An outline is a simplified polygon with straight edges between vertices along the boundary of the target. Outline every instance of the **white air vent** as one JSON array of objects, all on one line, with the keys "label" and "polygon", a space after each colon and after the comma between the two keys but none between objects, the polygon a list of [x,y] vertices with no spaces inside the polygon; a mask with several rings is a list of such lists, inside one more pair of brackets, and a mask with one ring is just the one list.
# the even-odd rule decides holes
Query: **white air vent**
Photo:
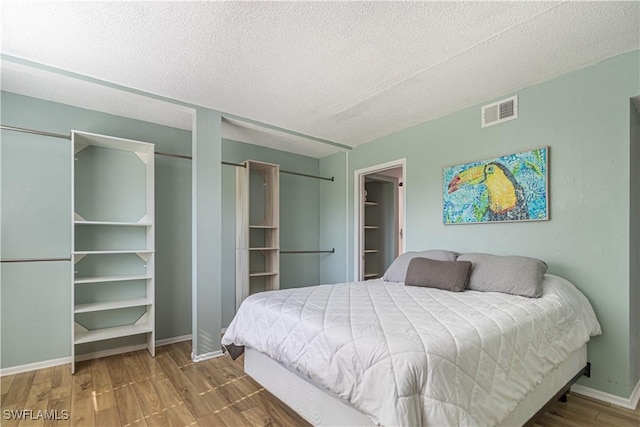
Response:
[{"label": "white air vent", "polygon": [[518,99],[517,95],[482,107],[481,112],[481,125],[483,128],[489,126],[518,118]]}]

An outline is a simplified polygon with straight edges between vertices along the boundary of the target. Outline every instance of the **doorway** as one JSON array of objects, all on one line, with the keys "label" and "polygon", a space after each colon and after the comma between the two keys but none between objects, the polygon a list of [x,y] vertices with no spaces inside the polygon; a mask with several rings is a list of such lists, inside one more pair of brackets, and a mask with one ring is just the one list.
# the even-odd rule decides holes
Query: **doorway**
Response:
[{"label": "doorway", "polygon": [[404,195],[405,181],[405,158],[395,161],[355,171],[356,197],[355,220],[356,258],[354,275],[356,280],[366,280],[380,278],[396,257],[405,252],[405,232],[404,228],[405,220],[405,199]]}]

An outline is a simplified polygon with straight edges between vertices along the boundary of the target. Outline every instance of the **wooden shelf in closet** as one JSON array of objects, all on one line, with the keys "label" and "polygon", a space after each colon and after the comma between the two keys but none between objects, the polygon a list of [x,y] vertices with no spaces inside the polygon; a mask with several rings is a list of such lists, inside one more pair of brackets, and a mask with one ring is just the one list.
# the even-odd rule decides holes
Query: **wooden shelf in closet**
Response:
[{"label": "wooden shelf in closet", "polygon": [[[279,290],[280,248],[280,238],[279,165],[251,160],[245,160],[243,168],[236,168],[236,307],[239,307],[243,300],[253,292],[264,290]],[[252,286],[259,282],[264,286]]]},{"label": "wooden shelf in closet", "polygon": [[257,272],[251,273],[250,272],[249,277],[261,277],[277,275],[278,273],[279,272],[271,271],[269,272]]},{"label": "wooden shelf in closet", "polygon": [[127,281],[140,280],[152,279],[153,277],[147,274],[139,274],[137,275],[125,275],[105,276],[83,277],[77,277],[74,279],[74,283],[77,284],[94,283],[113,282]]},{"label": "wooden shelf in closet", "polygon": [[364,276],[365,279],[369,279],[376,278],[379,276],[377,273],[365,273]]},{"label": "wooden shelf in closet", "polygon": [[73,254],[76,255],[98,255],[121,254],[151,254],[155,252],[153,250],[143,249],[132,249],[128,250],[105,250],[83,251],[74,251]]},{"label": "wooden shelf in closet", "polygon": [[97,225],[102,226],[122,226],[143,227],[148,227],[154,225],[149,223],[127,222],[123,222],[101,221],[89,221],[77,220],[73,222],[76,225],[84,225],[93,226]]},{"label": "wooden shelf in closet", "polygon": [[150,298],[136,298],[132,299],[94,303],[77,304],[74,308],[74,313],[84,313],[118,309],[122,308],[135,307],[147,306],[153,303]]},{"label": "wooden shelf in closet", "polygon": [[115,338],[147,333],[151,333],[153,330],[153,326],[145,321],[144,323],[107,328],[76,332],[74,336],[74,345],[105,340]]},{"label": "wooden shelf in closet", "polygon": [[369,225],[365,225],[364,228],[366,230],[374,230],[380,228],[377,226]]}]

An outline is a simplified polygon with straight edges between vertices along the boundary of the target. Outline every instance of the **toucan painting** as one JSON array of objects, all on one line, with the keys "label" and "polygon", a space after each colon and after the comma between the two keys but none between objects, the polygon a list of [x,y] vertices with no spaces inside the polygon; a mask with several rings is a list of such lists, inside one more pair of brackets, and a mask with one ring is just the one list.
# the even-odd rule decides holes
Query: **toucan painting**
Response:
[{"label": "toucan painting", "polygon": [[443,194],[444,202],[443,219],[445,224],[475,223],[482,222],[548,220],[547,192],[548,194],[547,177],[548,147],[535,150],[507,155],[494,159],[444,168],[443,173]]}]

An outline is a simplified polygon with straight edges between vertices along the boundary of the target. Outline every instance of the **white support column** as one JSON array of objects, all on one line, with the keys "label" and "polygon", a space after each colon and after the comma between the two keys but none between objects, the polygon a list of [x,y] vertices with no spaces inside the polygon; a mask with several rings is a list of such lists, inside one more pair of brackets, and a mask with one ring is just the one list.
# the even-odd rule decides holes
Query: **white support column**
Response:
[{"label": "white support column", "polygon": [[220,335],[221,327],[221,176],[221,116],[219,112],[196,107],[194,117],[192,139],[192,270],[192,338],[193,349],[192,358],[197,361],[221,355]]}]

